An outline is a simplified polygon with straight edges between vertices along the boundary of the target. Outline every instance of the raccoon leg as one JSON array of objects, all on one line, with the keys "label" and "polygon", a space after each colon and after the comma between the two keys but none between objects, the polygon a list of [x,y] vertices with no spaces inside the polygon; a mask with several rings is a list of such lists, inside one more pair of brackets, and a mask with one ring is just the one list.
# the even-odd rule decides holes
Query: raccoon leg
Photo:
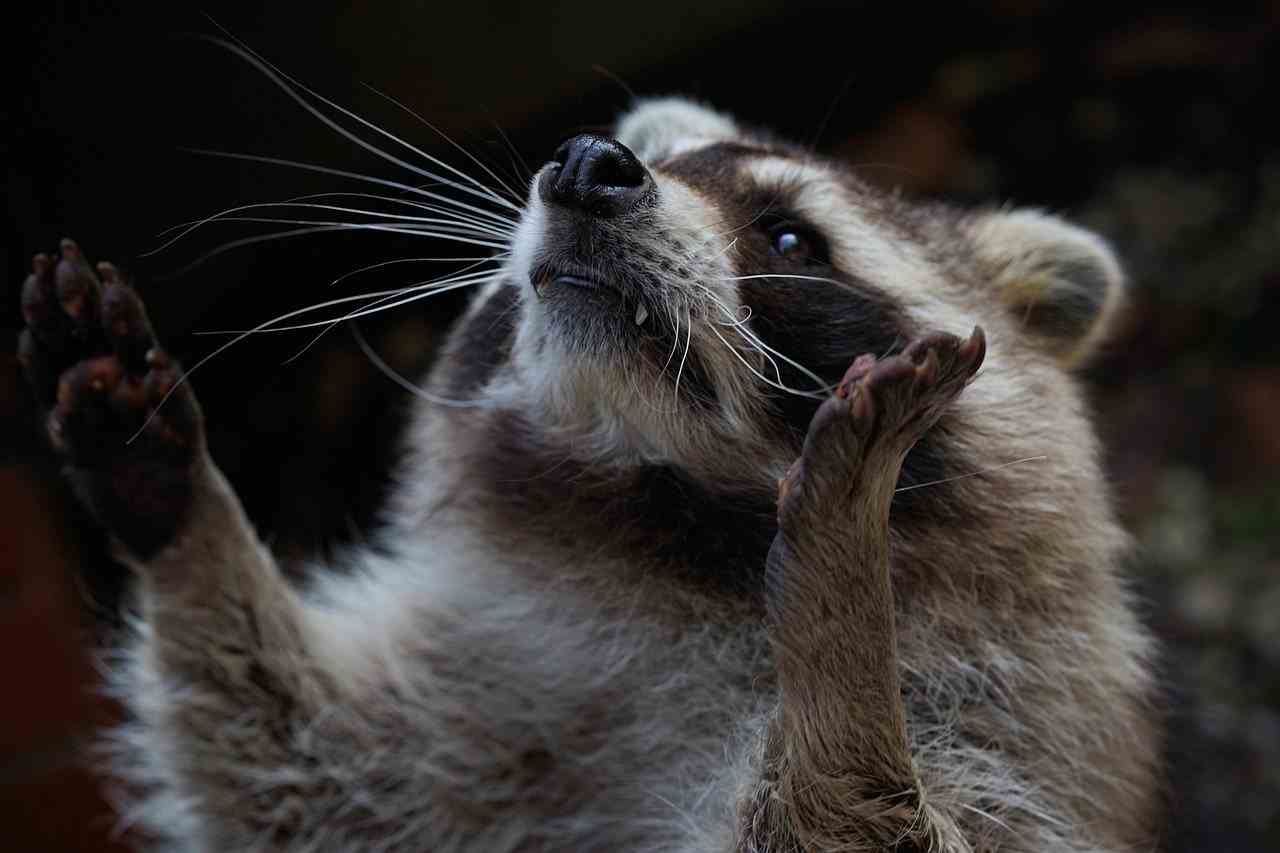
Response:
[{"label": "raccoon leg", "polygon": [[888,563],[888,525],[891,500],[904,456],[974,375],[986,351],[980,328],[967,340],[937,333],[914,341],[902,354],[881,360],[868,355],[855,360],[835,393],[813,417],[802,454],[780,484],[779,527],[767,568],[771,639],[783,698],[765,739],[764,778],[743,812],[742,851],[841,850],[968,850],[950,817],[931,808],[913,767],[899,685],[893,596]]},{"label": "raccoon leg", "polygon": [[[100,280],[73,241],[63,240],[59,259],[37,254],[22,292],[22,309],[27,326],[20,335],[19,356],[38,402],[48,410],[46,424],[51,442],[67,463],[66,472],[79,496],[131,554],[146,560],[172,540],[191,508],[198,469],[206,463],[200,411],[187,385],[175,387],[181,373],[156,343],[140,300],[110,263],[99,264]],[[157,412],[157,404],[172,391],[171,399]]]},{"label": "raccoon leg", "polygon": [[[145,628],[133,658],[142,669],[126,689],[147,731],[136,752],[172,751],[159,762],[176,775],[169,782],[198,797],[202,809],[227,826],[279,826],[284,791],[272,803],[246,803],[244,792],[255,768],[287,765],[294,722],[314,712],[328,692],[328,680],[307,650],[302,605],[247,521],[237,498],[206,452],[201,412],[187,383],[178,384],[180,370],[157,344],[140,299],[110,264],[99,264],[97,276],[74,241],[63,240],[59,259],[37,254],[22,291],[25,326],[20,338],[20,358],[37,398],[47,409],[48,434],[77,493],[111,532],[125,559],[139,573]],[[257,805],[273,813],[255,815]]]}]

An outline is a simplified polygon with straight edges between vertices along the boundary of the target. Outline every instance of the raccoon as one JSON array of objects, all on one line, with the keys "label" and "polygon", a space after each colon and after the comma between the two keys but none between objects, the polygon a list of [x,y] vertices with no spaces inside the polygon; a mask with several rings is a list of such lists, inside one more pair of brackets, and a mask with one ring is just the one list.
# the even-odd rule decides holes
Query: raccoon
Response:
[{"label": "raccoon", "polygon": [[109,743],[126,823],[142,827],[164,850],[705,851],[1113,851],[1149,849],[1156,826],[1159,730],[1153,710],[1152,646],[1119,573],[1129,541],[1115,519],[1076,369],[1099,346],[1122,303],[1123,272],[1101,238],[1040,211],[914,204],[866,185],[848,168],[682,98],[641,100],[605,135],[575,135],[535,174],[496,278],[477,293],[434,366],[405,441],[405,458],[377,540],[301,589],[285,579],[207,451],[197,398],[155,338],[139,296],[110,263],[92,268],[75,242],[35,258],[24,288],[20,354],[74,488],[108,529],[137,578],[137,615],[108,672],[132,716]]}]

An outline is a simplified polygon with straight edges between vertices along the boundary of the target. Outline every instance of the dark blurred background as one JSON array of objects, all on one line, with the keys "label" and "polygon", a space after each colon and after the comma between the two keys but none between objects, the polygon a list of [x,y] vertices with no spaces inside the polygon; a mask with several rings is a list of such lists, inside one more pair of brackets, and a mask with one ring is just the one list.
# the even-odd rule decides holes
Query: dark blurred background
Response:
[{"label": "dark blurred background", "polygon": [[[1163,639],[1169,730],[1169,852],[1265,851],[1280,847],[1280,271],[1280,149],[1277,128],[1280,4],[1153,5],[1032,2],[822,4],[783,1],[505,4],[319,3],[273,3],[251,12],[211,3],[204,10],[233,33],[320,92],[459,166],[463,157],[365,83],[402,100],[513,182],[543,161],[562,137],[610,121],[635,93],[687,93],[859,165],[867,179],[926,197],[1039,205],[1094,227],[1114,241],[1134,278],[1133,310],[1121,334],[1089,375],[1120,508],[1142,546],[1133,568],[1149,622]],[[109,628],[125,577],[66,493],[38,436],[12,353],[19,320],[17,294],[30,254],[72,234],[93,258],[111,258],[135,275],[165,341],[188,365],[216,344],[196,331],[243,327],[336,294],[327,285],[341,273],[388,258],[457,253],[423,239],[366,232],[280,239],[232,250],[188,271],[183,268],[224,242],[280,229],[214,223],[153,256],[161,230],[235,205],[361,187],[336,177],[182,152],[182,145],[282,157],[394,179],[406,176],[328,130],[228,51],[185,34],[216,35],[217,26],[199,13],[140,3],[122,7],[52,3],[6,14],[5,55],[11,60],[1,142],[6,189],[0,322],[0,620],[0,837],[6,850],[129,850],[84,759],[94,729],[117,712],[95,696],[91,644]],[[291,561],[363,535],[371,526],[408,398],[366,360],[348,332],[338,328],[296,360],[285,363],[309,338],[263,335],[233,347],[195,375],[214,454],[275,549]],[[418,373],[463,300],[450,294],[373,318],[363,326],[373,344],[399,371]],[[341,285],[350,293],[418,280],[393,267]]]}]

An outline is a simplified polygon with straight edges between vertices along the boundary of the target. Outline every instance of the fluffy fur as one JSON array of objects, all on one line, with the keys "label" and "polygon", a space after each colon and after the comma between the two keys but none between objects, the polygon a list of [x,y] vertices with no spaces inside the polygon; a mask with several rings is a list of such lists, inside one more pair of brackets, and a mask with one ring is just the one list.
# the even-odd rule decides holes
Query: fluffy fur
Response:
[{"label": "fluffy fur", "polygon": [[[741,131],[733,121],[676,98],[644,103],[619,122],[619,138],[643,159],[656,188],[655,203],[598,223],[557,209],[531,192],[502,281],[480,293],[430,378],[437,394],[484,401],[471,409],[421,406],[382,540],[302,592],[287,584],[214,465],[201,450],[192,468],[192,502],[174,539],[147,559],[125,554],[140,576],[137,628],[108,669],[115,690],[136,716],[112,738],[126,821],[146,828],[169,850],[703,851],[888,850],[1111,852],[1149,847],[1157,735],[1148,704],[1150,645],[1117,573],[1128,542],[1113,516],[1086,407],[1070,368],[1103,336],[1120,291],[1119,268],[1103,241],[1042,214],[919,207],[875,193],[838,165]],[[811,421],[851,361],[865,352],[903,366],[908,342],[934,330],[966,334],[979,322],[986,331],[987,360],[969,388],[898,448],[816,437]],[[774,486],[801,452],[810,472],[846,471],[851,503],[817,502],[779,529]],[[530,286],[543,265],[580,264],[619,287],[609,298]],[[823,245],[812,257],[779,257],[769,241],[791,221]],[[857,390],[889,412],[873,376]]]}]

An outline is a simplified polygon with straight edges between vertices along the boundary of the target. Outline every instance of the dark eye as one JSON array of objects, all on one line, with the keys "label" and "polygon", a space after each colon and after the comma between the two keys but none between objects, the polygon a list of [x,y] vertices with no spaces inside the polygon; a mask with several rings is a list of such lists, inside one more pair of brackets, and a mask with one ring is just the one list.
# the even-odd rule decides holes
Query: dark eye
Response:
[{"label": "dark eye", "polygon": [[826,263],[827,258],[826,244],[818,234],[806,226],[793,222],[784,221],[773,225],[767,230],[770,241],[770,254],[791,260]]}]

